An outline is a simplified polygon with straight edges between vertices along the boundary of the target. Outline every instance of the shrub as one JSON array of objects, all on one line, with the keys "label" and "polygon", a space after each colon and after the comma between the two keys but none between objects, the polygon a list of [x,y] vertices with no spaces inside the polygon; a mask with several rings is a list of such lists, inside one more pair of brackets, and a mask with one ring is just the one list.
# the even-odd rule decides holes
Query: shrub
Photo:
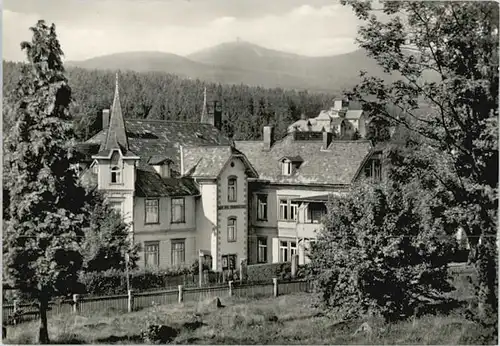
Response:
[{"label": "shrub", "polygon": [[450,238],[440,221],[432,218],[433,213],[432,204],[414,188],[403,189],[396,184],[378,185],[363,184],[356,187],[347,195],[335,199],[330,203],[324,229],[313,246],[310,254],[312,274],[325,307],[333,313],[342,318],[356,317],[364,313],[380,314],[387,320],[392,320],[413,315],[416,310],[423,310],[444,300],[445,294],[453,290],[448,281],[448,263],[451,251]]},{"label": "shrub", "polygon": [[[250,282],[270,282],[273,278],[277,278],[280,280],[291,280],[291,262],[284,262],[282,263],[272,263],[249,265],[247,268],[247,280]],[[298,279],[306,277],[307,267],[306,265],[300,265],[297,270],[296,277]]]},{"label": "shrub", "polygon": [[[78,293],[84,293],[92,295],[104,295],[123,294],[127,292],[127,283],[126,272],[114,269],[101,272],[85,272],[80,275],[80,281],[84,286],[83,291]],[[167,287],[175,286],[184,283],[189,274],[189,269],[179,269],[165,270],[135,270],[130,272],[130,284],[132,289],[140,291],[155,289],[163,289]]]}]

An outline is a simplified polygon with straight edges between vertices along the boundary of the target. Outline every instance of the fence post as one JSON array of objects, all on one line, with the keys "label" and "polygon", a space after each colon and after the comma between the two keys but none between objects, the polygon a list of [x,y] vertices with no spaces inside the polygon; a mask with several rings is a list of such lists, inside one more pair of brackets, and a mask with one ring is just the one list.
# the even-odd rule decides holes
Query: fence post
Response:
[{"label": "fence post", "polygon": [[200,250],[199,255],[199,264],[198,268],[199,280],[199,287],[201,288],[203,284],[203,259],[204,257],[202,252]]},{"label": "fence post", "polygon": [[246,270],[246,264],[247,260],[244,258],[243,257],[240,261],[240,265],[239,272],[240,282],[243,282],[245,280]]},{"label": "fence post", "polygon": [[273,278],[273,291],[274,297],[277,297],[279,292],[278,291],[278,280],[277,278]]},{"label": "fence post", "polygon": [[15,326],[17,323],[17,313],[19,309],[18,304],[19,303],[18,299],[15,299],[13,302],[13,313],[14,317],[13,322]]},{"label": "fence post", "polygon": [[73,294],[73,313],[77,314],[79,309],[79,305],[80,295],[79,294]]},{"label": "fence post", "polygon": [[298,256],[297,254],[293,254],[291,258],[291,275],[292,279],[294,279],[296,278],[298,263]]},{"label": "fence post", "polygon": [[129,313],[133,311],[134,309],[134,291],[132,290],[128,290],[128,311]]},{"label": "fence post", "polygon": [[178,285],[178,302],[181,303],[183,302],[183,285]]},{"label": "fence post", "polygon": [[233,281],[230,281],[228,282],[229,286],[229,297],[232,297],[233,293],[232,290],[233,286],[232,288]]}]

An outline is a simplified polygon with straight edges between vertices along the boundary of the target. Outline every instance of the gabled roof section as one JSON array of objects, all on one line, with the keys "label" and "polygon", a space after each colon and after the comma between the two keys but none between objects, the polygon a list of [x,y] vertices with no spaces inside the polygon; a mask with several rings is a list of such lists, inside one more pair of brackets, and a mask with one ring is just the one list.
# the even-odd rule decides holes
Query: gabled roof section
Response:
[{"label": "gabled roof section", "polygon": [[363,114],[363,110],[349,110],[346,112],[345,119],[352,120],[356,120],[360,119]]},{"label": "gabled roof section", "polygon": [[154,155],[149,158],[148,163],[150,165],[159,165],[167,163],[173,163],[173,160],[169,157],[165,155]]},{"label": "gabled roof section", "polygon": [[338,118],[333,118],[331,121],[331,126],[337,126],[341,124],[345,119],[344,118],[336,117]]},{"label": "gabled roof section", "polygon": [[141,197],[157,197],[180,196],[195,196],[199,195],[199,191],[193,179],[189,178],[162,178],[158,173],[139,169],[136,171],[137,175],[135,186],[136,196]]},{"label": "gabled roof section", "polygon": [[[161,156],[169,158],[173,161],[171,168],[180,173],[180,146],[194,146],[221,145],[226,146],[230,145],[232,141],[226,137],[216,128],[210,124],[205,124],[197,122],[190,122],[155,120],[141,119],[125,119],[126,129],[130,150],[137,154],[140,158],[139,167],[145,170],[153,172],[154,170],[149,163],[149,159],[154,156]],[[100,144],[106,140],[108,129],[100,131],[85,143],[95,143]]]},{"label": "gabled roof section", "polygon": [[[372,148],[371,142],[366,140],[346,141],[333,141],[325,151],[322,141],[294,141],[292,133],[281,140],[277,141],[268,152],[264,150],[263,141],[235,141],[236,148],[245,154],[259,174],[259,179],[278,184],[288,184],[305,185],[310,184],[333,185],[350,185],[359,167]],[[279,159],[288,156],[300,156],[304,161],[294,175],[288,176],[282,175]]]},{"label": "gabled roof section", "polygon": [[109,124],[109,129],[108,129],[105,141],[101,145],[100,151],[106,150],[119,149],[125,154],[129,151],[129,147],[128,140],[126,133],[125,124],[121,108],[119,93],[118,72],[116,75],[115,87],[115,91],[113,103],[111,110],[111,114]]},{"label": "gabled roof section", "polygon": [[303,160],[300,156],[296,155],[298,156],[284,156],[278,161],[289,160],[291,162],[295,163],[299,163],[303,162]]},{"label": "gabled roof section", "polygon": [[198,178],[203,178],[214,179],[218,177],[225,167],[230,159],[235,157],[241,159],[246,167],[248,175],[253,178],[257,178],[258,174],[250,162],[243,153],[231,146],[203,146],[201,147],[190,147],[182,148],[183,162],[183,175]]}]

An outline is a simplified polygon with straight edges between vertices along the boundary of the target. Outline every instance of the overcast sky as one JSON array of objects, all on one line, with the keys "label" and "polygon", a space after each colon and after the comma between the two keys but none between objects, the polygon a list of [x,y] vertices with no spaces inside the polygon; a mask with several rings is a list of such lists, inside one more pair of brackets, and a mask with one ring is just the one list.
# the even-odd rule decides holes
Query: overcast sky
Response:
[{"label": "overcast sky", "polygon": [[234,41],[238,38],[269,48],[310,56],[321,56],[345,53],[357,49],[354,41],[359,23],[349,7],[342,6],[335,0],[4,0],[2,24],[3,58],[7,60],[22,60],[24,56],[20,49],[20,42],[31,38],[29,27],[34,25],[38,19],[44,19],[49,23],[55,23],[58,36],[67,60],[79,60],[112,53],[128,51],[161,51],[184,55],[224,42]]}]

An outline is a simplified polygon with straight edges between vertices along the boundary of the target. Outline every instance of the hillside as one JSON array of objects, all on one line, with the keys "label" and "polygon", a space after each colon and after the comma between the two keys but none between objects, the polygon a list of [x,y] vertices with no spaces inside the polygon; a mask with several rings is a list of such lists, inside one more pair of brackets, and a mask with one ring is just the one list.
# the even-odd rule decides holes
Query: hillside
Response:
[{"label": "hillside", "polygon": [[[202,111],[203,91],[206,87],[209,102],[216,100],[221,102],[223,114],[223,132],[239,140],[260,138],[263,124],[274,124],[276,136],[284,135],[289,124],[300,118],[301,113],[305,112],[308,116],[317,116],[321,110],[329,107],[335,95],[324,93],[310,93],[306,91],[285,90],[278,88],[270,88],[254,87],[240,84],[232,85],[188,79],[164,72],[149,72],[123,71],[120,75],[120,94],[123,113],[126,118],[140,118],[191,121],[199,121]],[[78,134],[81,138],[88,138],[99,130],[102,109],[109,108],[113,101],[115,82],[115,75],[113,71],[81,68],[68,66],[66,74],[72,89],[73,102],[71,106],[71,112],[77,122]],[[12,107],[17,98],[16,87],[21,74],[22,64],[3,61],[4,129],[9,123],[8,106]]]},{"label": "hillside", "polygon": [[156,52],[128,52],[103,56],[81,61],[68,61],[66,65],[92,69],[117,69],[143,72],[160,71],[210,82],[228,84],[244,84],[269,88],[275,87],[323,92],[339,93],[345,88],[350,88],[357,83],[360,69],[366,70],[372,75],[381,76],[382,72],[374,60],[370,58],[361,50],[341,55],[326,57],[309,57],[286,53],[261,47],[247,42],[234,42],[222,44],[197,52],[185,57],[168,53]]}]

